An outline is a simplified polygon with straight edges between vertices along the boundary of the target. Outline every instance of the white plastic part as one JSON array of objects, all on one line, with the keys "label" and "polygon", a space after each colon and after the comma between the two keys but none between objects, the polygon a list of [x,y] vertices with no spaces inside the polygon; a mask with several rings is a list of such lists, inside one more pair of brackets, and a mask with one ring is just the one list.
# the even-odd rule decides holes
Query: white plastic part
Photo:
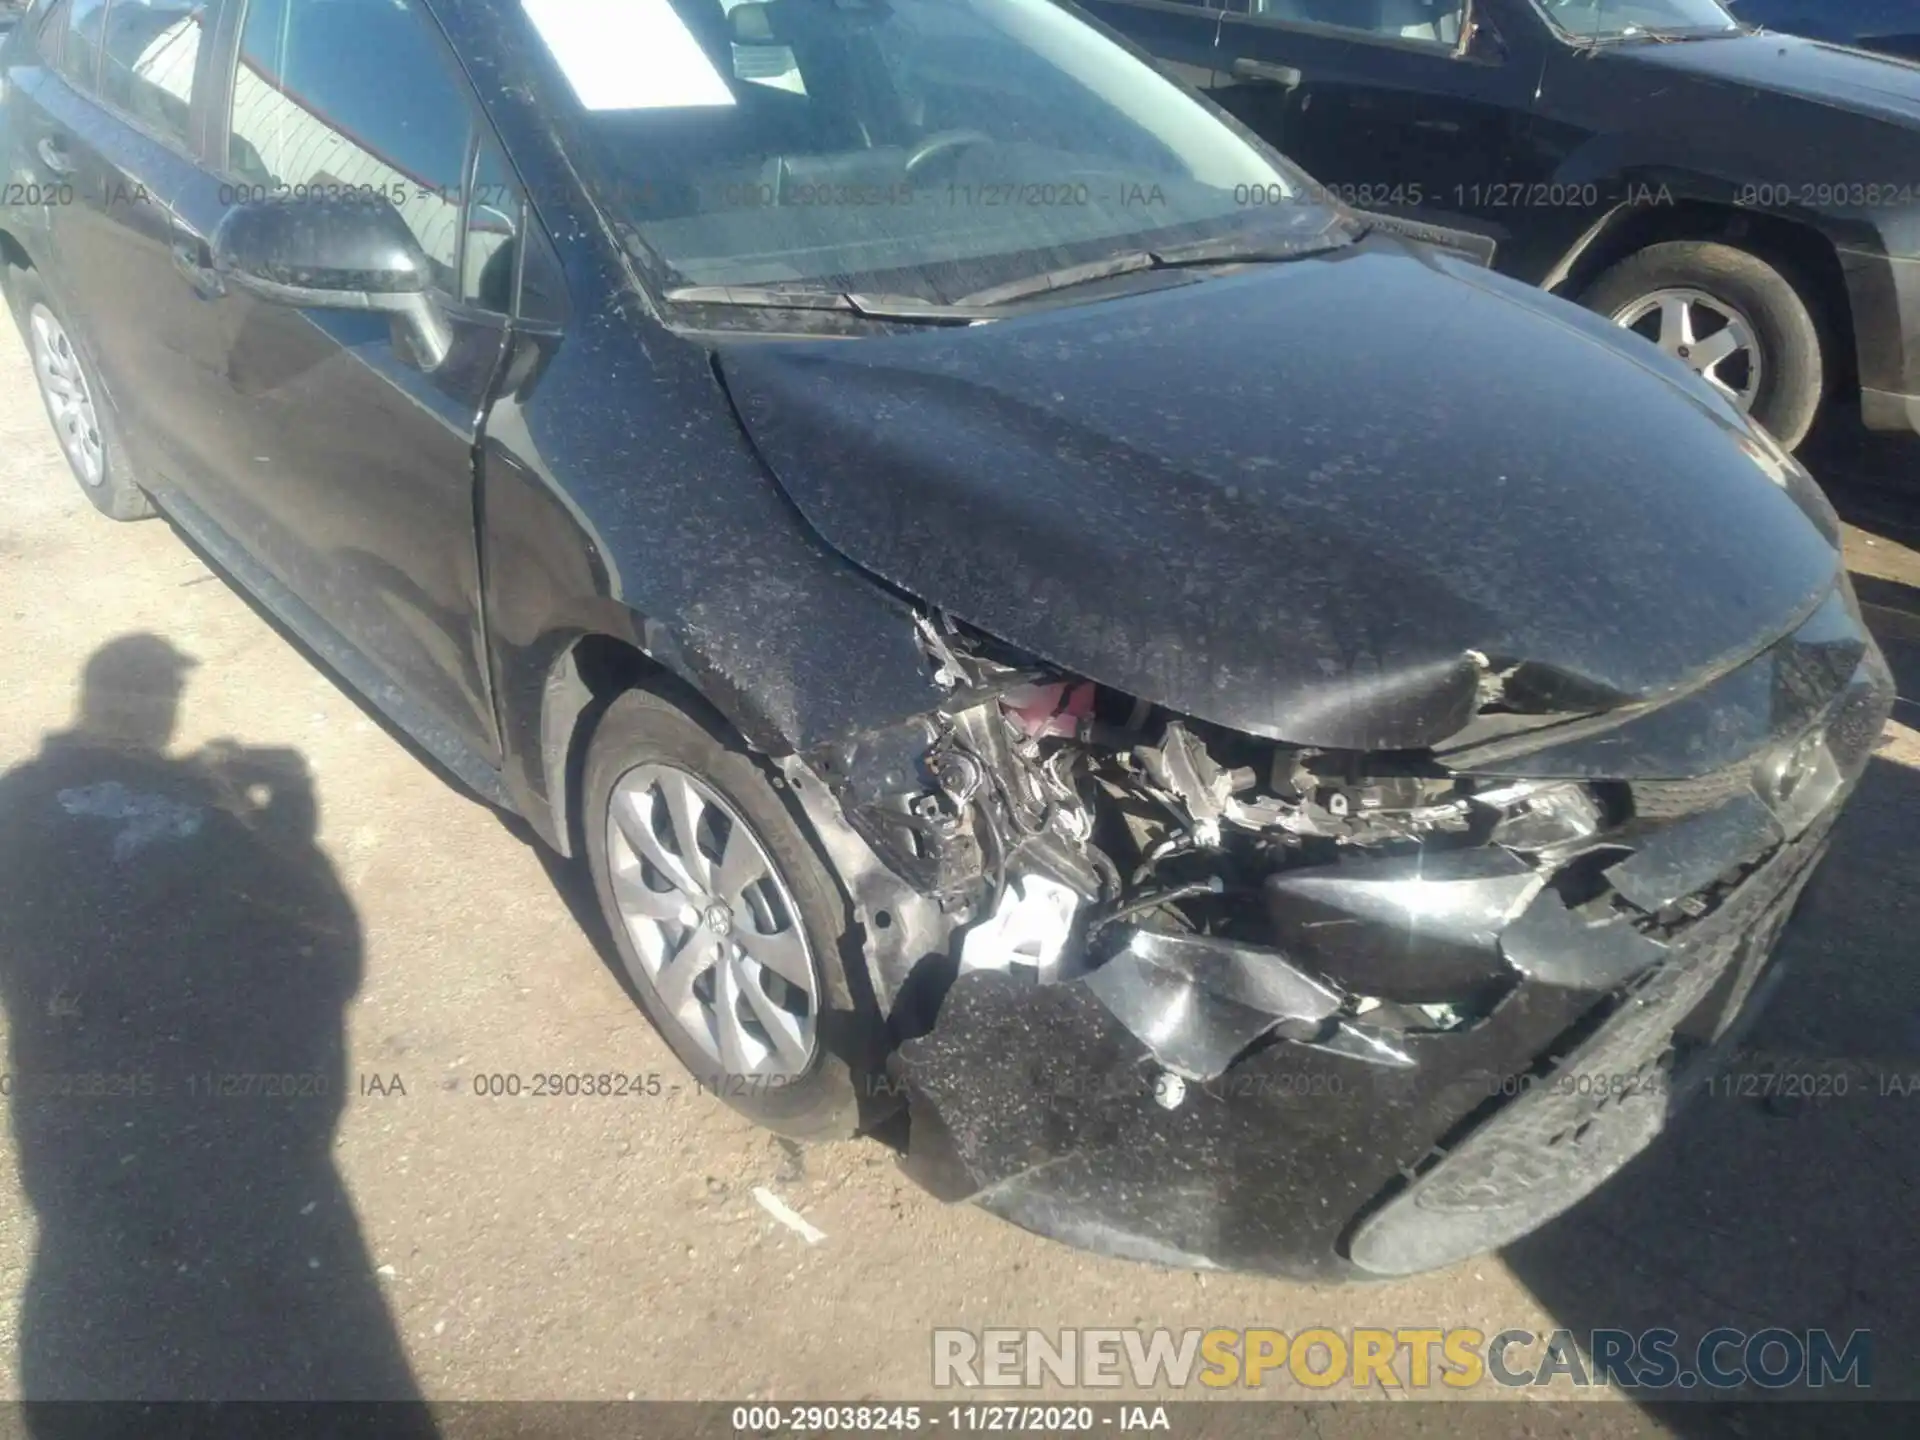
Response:
[{"label": "white plastic part", "polygon": [[1041,876],[1025,875],[1008,882],[992,915],[973,926],[962,943],[959,968],[961,974],[979,970],[1009,971],[1016,965],[1035,967],[1044,983],[1058,977],[1060,958],[1070,937],[1073,920],[1081,901],[1075,890]]},{"label": "white plastic part", "polygon": [[684,22],[666,0],[522,0],[522,6],[586,110],[603,111],[732,106],[735,102],[731,90]]},{"label": "white plastic part", "polygon": [[813,1225],[768,1188],[764,1187],[754,1187],[751,1193],[755,1201],[778,1222],[797,1234],[809,1245],[817,1245],[827,1238],[826,1234]]}]

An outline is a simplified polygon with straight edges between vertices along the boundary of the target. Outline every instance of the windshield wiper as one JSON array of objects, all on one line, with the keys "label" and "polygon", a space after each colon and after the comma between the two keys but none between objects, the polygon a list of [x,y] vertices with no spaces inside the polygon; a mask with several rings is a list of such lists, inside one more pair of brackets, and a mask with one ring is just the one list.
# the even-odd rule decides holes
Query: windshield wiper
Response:
[{"label": "windshield wiper", "polygon": [[1121,252],[1101,259],[1057,268],[986,288],[960,297],[954,304],[964,307],[996,307],[1012,302],[1132,273],[1231,264],[1282,263],[1347,243],[1348,237],[1329,243],[1324,236],[1290,245],[1215,239],[1176,246]]},{"label": "windshield wiper", "polygon": [[1657,27],[1637,27],[1632,30],[1585,37],[1586,43],[1595,47],[1643,42],[1669,44],[1735,38],[1753,33],[1740,28],[1724,29],[1705,29],[1694,27]]},{"label": "windshield wiper", "polygon": [[935,324],[974,324],[1004,318],[1007,303],[1134,272],[1244,263],[1278,263],[1346,244],[1351,235],[1329,243],[1324,234],[1311,240],[1277,246],[1271,243],[1215,239],[1176,246],[1126,252],[1009,281],[944,302],[915,296],[757,285],[688,285],[667,289],[664,297],[673,302],[776,309],[837,312],[869,318]]},{"label": "windshield wiper", "polygon": [[853,314],[866,318],[936,324],[973,324],[1000,317],[996,312],[976,305],[943,303],[914,296],[784,288],[765,286],[689,285],[666,290],[665,298],[673,302],[774,309],[826,311]]}]

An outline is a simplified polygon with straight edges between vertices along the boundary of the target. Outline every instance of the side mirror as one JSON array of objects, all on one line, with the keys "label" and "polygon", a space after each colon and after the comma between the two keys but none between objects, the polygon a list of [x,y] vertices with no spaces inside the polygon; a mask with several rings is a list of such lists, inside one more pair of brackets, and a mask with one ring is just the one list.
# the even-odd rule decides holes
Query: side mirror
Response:
[{"label": "side mirror", "polygon": [[443,312],[431,293],[432,265],[398,211],[385,198],[281,196],[239,204],[223,217],[209,242],[213,268],[230,285],[271,303],[300,308],[370,311],[392,315],[407,325],[418,358],[428,371],[439,367],[451,349],[452,336]]}]

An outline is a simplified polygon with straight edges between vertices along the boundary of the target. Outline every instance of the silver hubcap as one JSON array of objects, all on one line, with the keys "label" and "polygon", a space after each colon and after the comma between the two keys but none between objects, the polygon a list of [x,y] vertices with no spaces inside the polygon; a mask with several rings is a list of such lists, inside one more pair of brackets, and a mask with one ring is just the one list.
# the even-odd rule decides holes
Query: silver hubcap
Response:
[{"label": "silver hubcap", "polygon": [[727,1075],[791,1078],[804,1073],[815,1053],[819,990],[813,956],[791,894],[760,839],[734,807],[695,775],[676,766],[649,762],[626,772],[615,785],[607,818],[608,855],[614,897],[649,984],[685,1035]]},{"label": "silver hubcap", "polygon": [[1612,316],[1615,322],[1647,338],[1694,370],[1746,412],[1751,409],[1763,379],[1763,363],[1755,328],[1745,315],[1723,300],[1694,289],[1676,288],[1655,291],[1632,302]]},{"label": "silver hubcap", "polygon": [[64,452],[81,480],[90,487],[100,485],[104,474],[104,449],[94,400],[70,339],[61,324],[44,305],[35,304],[29,316],[34,365],[47,406]]}]

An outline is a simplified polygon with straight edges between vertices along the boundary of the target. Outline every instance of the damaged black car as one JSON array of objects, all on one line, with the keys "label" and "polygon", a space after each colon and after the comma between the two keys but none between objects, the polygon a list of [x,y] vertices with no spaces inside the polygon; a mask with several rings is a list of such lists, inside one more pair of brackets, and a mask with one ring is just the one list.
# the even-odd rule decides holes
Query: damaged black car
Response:
[{"label": "damaged black car", "polygon": [[1891,708],[1890,681],[1841,569],[1837,520],[1805,470],[1713,387],[1599,317],[1485,270],[1469,244],[1331,204],[1291,164],[1099,26],[1048,0],[240,0],[150,5],[121,27],[93,0],[42,0],[0,56],[0,258],[51,418],[84,493],[117,519],[158,512],[452,775],[590,869],[633,995],[700,1082],[758,1121],[805,1138],[885,1126],[924,1185],[1070,1243],[1148,1261],[1335,1279],[1406,1275],[1504,1244],[1573,1204],[1652,1140],[1772,984],[1771,951]]}]

